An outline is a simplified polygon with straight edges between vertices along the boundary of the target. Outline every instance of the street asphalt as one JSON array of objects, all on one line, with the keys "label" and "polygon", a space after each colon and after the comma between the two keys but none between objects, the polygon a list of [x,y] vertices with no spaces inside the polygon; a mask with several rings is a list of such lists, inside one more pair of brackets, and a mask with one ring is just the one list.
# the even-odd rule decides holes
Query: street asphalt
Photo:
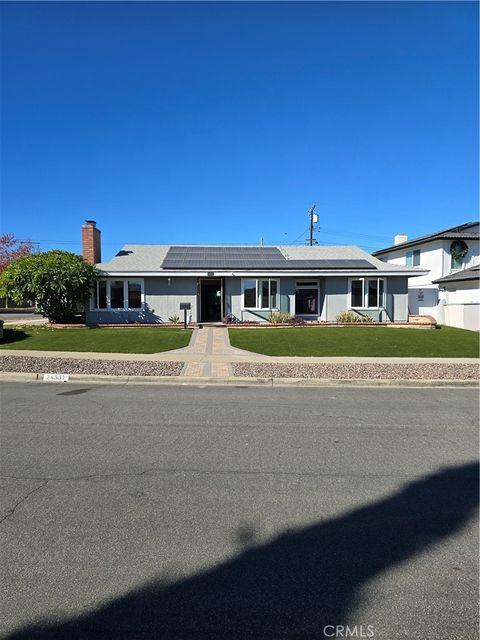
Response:
[{"label": "street asphalt", "polygon": [[112,385],[108,384],[2,383],[1,475],[2,639],[137,640],[316,639],[354,637],[463,640],[477,639],[477,533],[478,473],[477,469],[478,389],[294,388]]}]

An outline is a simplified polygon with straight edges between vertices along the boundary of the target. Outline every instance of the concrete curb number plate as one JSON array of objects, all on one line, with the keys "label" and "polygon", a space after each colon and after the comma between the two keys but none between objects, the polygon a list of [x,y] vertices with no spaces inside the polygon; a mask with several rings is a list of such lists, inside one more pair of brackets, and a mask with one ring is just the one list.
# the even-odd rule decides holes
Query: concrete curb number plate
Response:
[{"label": "concrete curb number plate", "polygon": [[43,375],[43,381],[48,382],[65,382],[69,381],[69,374],[49,373],[47,373]]}]

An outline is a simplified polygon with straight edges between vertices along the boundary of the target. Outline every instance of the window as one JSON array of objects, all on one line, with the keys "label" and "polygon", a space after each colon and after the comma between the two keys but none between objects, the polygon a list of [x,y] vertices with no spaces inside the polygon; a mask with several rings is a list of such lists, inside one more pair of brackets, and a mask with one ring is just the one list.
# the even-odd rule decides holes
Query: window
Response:
[{"label": "window", "polygon": [[128,284],[128,308],[134,309],[142,307],[141,300],[141,284],[137,282],[133,282],[129,281]]},{"label": "window", "polygon": [[110,284],[110,308],[124,308],[124,281],[111,281]]},{"label": "window", "polygon": [[295,290],[295,313],[298,315],[318,315],[318,282],[314,281],[305,281],[301,282],[297,282]]},{"label": "window", "polygon": [[455,255],[451,255],[451,270],[461,270],[463,266],[463,257],[457,256]]},{"label": "window", "polygon": [[363,278],[358,280],[353,280],[351,283],[351,307],[363,307]]},{"label": "window", "polygon": [[406,254],[406,266],[410,267],[419,266],[420,264],[420,249],[417,249],[412,251],[408,251]]},{"label": "window", "polygon": [[93,308],[103,309],[107,309],[107,284],[105,280],[100,280],[96,282],[94,289],[93,304]]},{"label": "window", "polygon": [[350,304],[351,308],[378,308],[384,306],[384,280],[377,278],[359,278],[350,280],[350,292],[351,300]]},{"label": "window", "polygon": [[91,309],[102,309],[106,310],[117,309],[125,310],[142,308],[143,294],[144,285],[143,280],[111,280],[103,279],[97,281],[94,288],[91,304]]},{"label": "window", "polygon": [[244,305],[243,303],[244,308],[256,308],[256,292],[257,280],[249,280],[244,282]]},{"label": "window", "polygon": [[456,240],[451,243],[450,247],[451,261],[451,271],[459,270],[463,268],[464,259],[468,252],[468,245],[462,240]]},{"label": "window", "polygon": [[260,309],[269,309],[278,308],[279,304],[279,288],[277,280],[264,279],[258,280],[252,279],[243,281],[243,308]]}]

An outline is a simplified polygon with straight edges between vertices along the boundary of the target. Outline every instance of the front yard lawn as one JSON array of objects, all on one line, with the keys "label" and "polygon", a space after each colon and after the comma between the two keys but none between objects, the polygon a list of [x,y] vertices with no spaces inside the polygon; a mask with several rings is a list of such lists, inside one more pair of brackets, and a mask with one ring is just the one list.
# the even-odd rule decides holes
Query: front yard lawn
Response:
[{"label": "front yard lawn", "polygon": [[440,325],[435,329],[421,329],[374,327],[321,327],[229,329],[230,342],[234,347],[271,356],[346,356],[369,357],[479,357],[479,333]]},{"label": "front yard lawn", "polygon": [[192,331],[174,328],[52,328],[47,326],[36,327],[22,327],[4,328],[4,336],[0,344],[0,349],[26,349],[52,351],[60,351],[110,353],[154,353],[186,347],[189,343]]}]

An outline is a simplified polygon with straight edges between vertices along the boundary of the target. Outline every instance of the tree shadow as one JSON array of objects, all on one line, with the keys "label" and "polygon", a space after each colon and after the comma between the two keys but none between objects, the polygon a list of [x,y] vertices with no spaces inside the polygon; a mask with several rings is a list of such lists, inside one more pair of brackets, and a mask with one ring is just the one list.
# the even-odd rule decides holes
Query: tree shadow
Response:
[{"label": "tree shadow", "polygon": [[4,328],[3,333],[3,337],[1,340],[1,345],[16,343],[24,340],[30,338],[24,330],[16,329]]},{"label": "tree shadow", "polygon": [[[359,599],[359,590],[365,583],[386,570],[421,553],[461,529],[475,512],[478,501],[478,470],[476,462],[453,468],[449,468],[411,483],[384,499],[354,510],[342,516],[294,531],[287,531],[266,543],[247,547],[232,559],[191,577],[168,584],[157,580],[130,592],[87,614],[53,625],[41,624],[23,629],[9,636],[9,640],[96,640],[113,638],[117,640],[190,639],[212,640],[277,639],[283,638],[308,639],[328,637],[322,632],[325,625],[346,624],[349,612]],[[254,545],[254,532],[243,528],[238,534],[238,540]]]}]

